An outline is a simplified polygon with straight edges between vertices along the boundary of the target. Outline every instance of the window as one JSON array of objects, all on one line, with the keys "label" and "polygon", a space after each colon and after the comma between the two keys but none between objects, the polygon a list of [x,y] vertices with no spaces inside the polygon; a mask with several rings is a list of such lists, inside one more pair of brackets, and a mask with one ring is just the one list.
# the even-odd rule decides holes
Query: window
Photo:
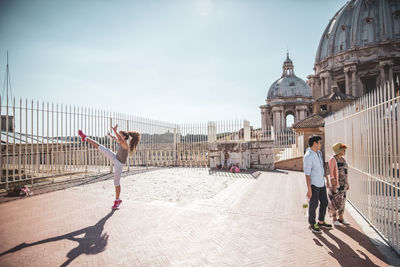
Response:
[{"label": "window", "polygon": [[376,88],[376,77],[362,77],[361,80],[363,84],[363,94],[366,94],[372,91]]},{"label": "window", "polygon": [[291,127],[294,122],[294,116],[292,114],[288,114],[286,117],[286,127]]},{"label": "window", "polygon": [[337,83],[339,90],[339,92],[344,94],[346,93],[345,82],[344,80],[340,80],[342,81],[338,81]]}]

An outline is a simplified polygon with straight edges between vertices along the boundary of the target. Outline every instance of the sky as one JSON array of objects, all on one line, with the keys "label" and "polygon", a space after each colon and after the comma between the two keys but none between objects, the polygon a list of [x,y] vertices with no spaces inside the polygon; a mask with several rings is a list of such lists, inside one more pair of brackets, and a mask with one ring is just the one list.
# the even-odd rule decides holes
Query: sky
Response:
[{"label": "sky", "polygon": [[149,0],[145,1],[123,0],[0,0],[0,77],[5,78],[8,50],[12,93],[17,98],[42,101],[112,111],[174,123],[203,122],[219,120],[247,119],[254,125],[261,125],[260,106],[264,104],[270,85],[280,77],[287,50],[294,64],[295,75],[305,80],[308,74],[312,74],[316,51],[322,34],[329,21],[347,1],[311,0]]}]

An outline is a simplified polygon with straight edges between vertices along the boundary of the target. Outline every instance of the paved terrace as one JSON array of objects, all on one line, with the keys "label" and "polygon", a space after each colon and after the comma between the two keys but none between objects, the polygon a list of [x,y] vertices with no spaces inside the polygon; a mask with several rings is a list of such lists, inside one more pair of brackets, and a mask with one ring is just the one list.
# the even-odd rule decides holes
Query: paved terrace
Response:
[{"label": "paved terrace", "polygon": [[122,182],[122,205],[119,210],[111,211],[114,193],[112,179],[7,202],[0,204],[0,266],[215,266],[388,266],[387,262],[350,215],[345,213],[351,224],[350,228],[343,226],[319,235],[312,233],[307,227],[307,219],[301,204],[305,201],[305,178],[301,172],[264,172],[256,179],[248,174],[210,173],[204,169],[190,169],[170,168],[123,177]]}]

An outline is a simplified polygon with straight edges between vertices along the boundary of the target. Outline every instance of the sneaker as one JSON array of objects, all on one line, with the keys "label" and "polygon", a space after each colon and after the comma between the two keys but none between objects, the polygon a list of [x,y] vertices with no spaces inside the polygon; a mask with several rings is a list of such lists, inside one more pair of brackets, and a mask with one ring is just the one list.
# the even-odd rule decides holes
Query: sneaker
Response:
[{"label": "sneaker", "polygon": [[319,226],[317,225],[319,224],[313,224],[315,225],[310,225],[310,228],[312,232],[321,234],[322,232]]},{"label": "sneaker", "polygon": [[340,226],[340,222],[337,220],[333,222],[333,225],[336,226]]},{"label": "sneaker", "polygon": [[318,226],[321,228],[327,229],[331,229],[334,227],[332,225],[327,223],[324,221],[322,224],[318,223]]},{"label": "sneaker", "polygon": [[86,141],[86,136],[82,131],[81,129],[80,131],[79,129],[78,134],[81,138],[81,139],[83,142]]},{"label": "sneaker", "polygon": [[350,224],[347,220],[343,219],[344,220],[339,219],[338,221],[343,224],[346,225],[350,225]]},{"label": "sneaker", "polygon": [[122,200],[115,200],[114,202],[114,206],[113,204],[112,209],[118,209],[118,208],[122,202]]}]

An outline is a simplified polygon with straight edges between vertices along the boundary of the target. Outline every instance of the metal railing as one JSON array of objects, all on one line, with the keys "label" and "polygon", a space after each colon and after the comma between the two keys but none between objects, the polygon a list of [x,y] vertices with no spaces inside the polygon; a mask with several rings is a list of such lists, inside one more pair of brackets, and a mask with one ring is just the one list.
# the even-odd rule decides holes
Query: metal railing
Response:
[{"label": "metal railing", "polygon": [[14,100],[4,99],[5,104],[0,106],[1,147],[0,152],[0,164],[2,171],[0,186],[5,184],[6,189],[10,183],[21,181],[28,181],[32,183],[36,181],[60,179],[70,179],[80,176],[85,176],[103,173],[108,173],[113,170],[110,161],[99,154],[98,150],[85,142],[81,142],[77,133],[80,128],[92,139],[111,150],[116,151],[116,142],[107,137],[107,132],[111,132],[111,126],[118,124],[118,130],[137,131],[141,133],[141,140],[134,154],[129,158],[124,170],[135,167],[162,166],[181,166],[204,167],[209,165],[208,154],[208,142],[234,142],[250,140],[250,123],[246,121],[235,120],[227,121],[217,121],[205,123],[175,124],[119,113],[45,102],[21,100]]},{"label": "metal railing", "polygon": [[296,143],[297,135],[291,132],[276,133],[272,130],[263,132],[251,127],[249,122],[245,120],[213,121],[206,123],[175,124],[124,114],[101,110],[45,102],[21,100],[14,100],[5,99],[5,105],[1,104],[0,109],[1,144],[0,155],[0,163],[2,170],[0,184],[7,188],[10,183],[21,181],[51,181],[107,173],[112,171],[111,161],[99,154],[97,149],[85,142],[81,142],[77,133],[80,128],[92,139],[111,150],[116,151],[116,142],[107,137],[107,132],[111,132],[111,126],[119,124],[118,130],[135,131],[141,132],[141,140],[135,152],[129,158],[124,170],[135,167],[162,166],[178,166],[201,167],[209,166],[208,144],[214,142],[247,142],[253,140],[274,140],[276,157],[281,160],[299,155]]},{"label": "metal railing", "polygon": [[279,161],[299,157],[304,155],[304,134],[295,133],[293,131],[275,132],[272,126],[269,130],[262,130],[261,128],[255,129],[251,129],[251,140],[255,140],[259,141],[266,140],[274,140],[274,161]]},{"label": "metal railing", "polygon": [[348,145],[345,157],[349,167],[348,179],[350,186],[347,197],[380,232],[396,250],[400,252],[399,212],[400,208],[400,176],[399,172],[400,162],[400,142],[399,138],[400,132],[400,107],[399,84],[391,82],[358,99],[351,105],[325,118],[325,143],[327,159],[334,154],[331,148],[334,143],[341,142]]},{"label": "metal railing", "polygon": [[273,127],[271,127],[271,128],[267,130],[263,130],[262,128],[255,128],[257,129],[252,128],[251,131],[251,140],[255,141],[270,140],[274,140],[275,138],[275,133]]},{"label": "metal railing", "polygon": [[110,172],[112,166],[109,160],[99,154],[98,150],[80,140],[76,133],[80,128],[91,138],[102,145],[115,151],[116,147],[116,142],[107,137],[107,132],[111,131],[111,125],[119,124],[119,130],[135,130],[141,132],[141,140],[135,153],[130,157],[126,166],[126,171],[131,166],[147,166],[151,165],[158,166],[165,165],[175,162],[174,156],[177,125],[169,123],[123,114],[101,110],[34,101],[20,100],[16,103],[14,98],[11,104],[7,98],[0,108],[1,121],[0,119],[1,136],[0,163],[2,170],[0,184],[6,184],[6,189],[10,182],[29,180],[32,184],[35,179],[50,178],[54,181],[54,177],[72,177],[72,175],[87,175],[94,173]]},{"label": "metal railing", "polygon": [[278,161],[290,159],[302,156],[304,155],[304,135],[292,132],[291,130],[286,132],[276,132],[274,142],[274,161]]}]

